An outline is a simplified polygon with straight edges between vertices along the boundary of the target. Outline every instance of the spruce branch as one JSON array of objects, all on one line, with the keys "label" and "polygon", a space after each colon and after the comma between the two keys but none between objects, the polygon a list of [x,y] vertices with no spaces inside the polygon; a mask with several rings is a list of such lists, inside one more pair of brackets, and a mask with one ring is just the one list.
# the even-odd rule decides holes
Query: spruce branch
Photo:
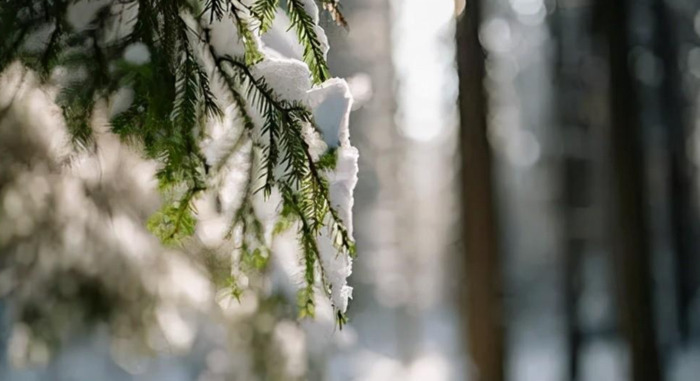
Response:
[{"label": "spruce branch", "polygon": [[259,50],[254,36],[247,19],[248,16],[243,14],[242,8],[237,7],[232,3],[230,7],[230,12],[234,19],[238,34],[239,39],[243,44],[245,48],[245,60],[247,65],[253,65],[263,59],[262,53]]},{"label": "spruce branch", "polygon": [[[266,184],[277,185],[283,196],[283,214],[286,207],[302,225],[297,234],[304,253],[307,285],[299,293],[299,304],[301,315],[313,315],[313,277],[316,260],[322,273],[323,269],[320,263],[320,254],[316,245],[316,239],[321,233],[321,228],[328,222],[333,245],[338,251],[351,256],[355,256],[355,245],[338,213],[332,206],[327,182],[314,161],[302,132],[304,123],[314,124],[312,113],[302,105],[285,101],[273,92],[264,79],[255,77],[246,65],[239,60],[225,56],[217,58],[217,62],[228,64],[237,71],[242,83],[248,86],[247,98],[253,100],[261,115],[268,117],[263,131],[270,135],[270,131],[278,131],[271,144],[278,143],[283,154],[280,164],[284,165],[286,175],[281,178],[275,178],[271,168],[266,166]],[[328,295],[329,291],[325,278],[322,274],[322,286]],[[340,313],[337,324],[342,327],[346,319]],[[263,156],[263,163],[269,163],[269,149],[264,152],[268,157]],[[325,158],[324,166],[335,159]]]},{"label": "spruce branch", "polygon": [[[281,184],[280,188],[283,199],[283,205],[293,212],[299,221],[299,230],[298,234],[300,238],[301,248],[303,253],[304,273],[305,286],[298,293],[299,318],[303,318],[308,316],[313,317],[315,313],[314,291],[316,262],[321,263],[320,254],[314,234],[306,215],[300,206],[300,201],[298,196],[288,184]],[[321,280],[323,289],[327,290],[325,278],[322,273]],[[324,268],[319,265],[322,272]]]},{"label": "spruce branch", "polygon": [[[254,193],[253,184],[255,177],[253,172],[255,164],[255,147],[250,148],[248,174],[240,203],[233,215],[233,219],[226,235],[226,239],[234,239],[234,233],[238,233],[241,245],[236,248],[239,253],[239,265],[237,271],[243,272],[262,271],[266,268],[271,252],[265,237],[265,229],[262,223],[257,216],[253,202]],[[236,275],[232,275],[228,286],[231,290],[232,294],[237,298],[241,295],[242,290],[236,279]],[[249,131],[243,131],[241,137],[245,136],[250,139]]]},{"label": "spruce branch", "polygon": [[168,203],[151,217],[147,224],[148,229],[160,239],[164,244],[171,245],[179,244],[185,238],[190,236],[194,233],[196,222],[195,216],[196,212],[193,206],[192,202],[196,195],[204,190],[204,188],[195,186],[187,190],[182,197],[172,203]]},{"label": "spruce branch", "polygon": [[[89,122],[96,102],[125,87],[133,89],[134,99],[127,109],[112,118],[112,132],[142,148],[145,156],[160,162],[157,178],[168,202],[149,219],[148,227],[167,244],[176,244],[194,232],[197,216],[192,202],[203,192],[211,188],[211,177],[222,171],[225,162],[245,144],[252,143],[251,160],[257,147],[260,154],[260,174],[250,173],[242,201],[231,222],[231,230],[242,231],[241,248],[245,264],[253,269],[263,265],[269,255],[264,228],[256,215],[252,200],[259,180],[264,177],[263,193],[269,197],[275,187],[283,195],[282,212],[272,235],[298,221],[297,235],[304,257],[306,285],[300,294],[302,314],[314,315],[313,289],[318,274],[325,293],[330,294],[316,240],[326,226],[338,252],[354,255],[354,244],[343,221],[331,203],[328,181],[323,172],[335,167],[335,152],[314,161],[304,131],[316,126],[311,112],[302,102],[291,102],[280,97],[262,76],[255,76],[251,68],[262,58],[255,32],[264,33],[271,27],[279,5],[278,0],[257,0],[251,7],[238,0],[208,0],[201,6],[187,0],[115,0],[98,11],[93,21],[82,31],[75,31],[66,20],[66,9],[74,0],[28,1],[0,0],[0,33],[5,36],[0,44],[0,71],[16,58],[47,76],[57,65],[86,74],[64,85],[58,100],[73,139],[81,145],[88,145],[92,130]],[[244,129],[221,161],[210,167],[200,150],[204,121],[222,117],[223,113],[211,87],[211,82],[225,85],[237,109]],[[330,76],[316,23],[306,10],[304,0],[287,0],[285,9],[304,51],[303,59],[309,67],[314,83],[321,83]],[[207,12],[211,21],[230,17],[245,49],[242,57],[220,56],[211,45],[209,30],[202,28],[201,16]],[[120,6],[137,8],[132,31],[115,41],[105,41],[104,31],[109,23],[122,22],[123,10],[112,13],[117,1]],[[149,53],[149,62],[138,64],[125,62],[124,49],[135,43],[144,43]],[[39,52],[25,51],[24,44],[42,25],[54,26]],[[320,0],[323,6],[338,24],[345,25],[337,0]],[[250,109],[261,115],[261,140],[254,135],[256,127]],[[196,26],[188,26],[182,14],[199,15]],[[214,63],[213,72],[209,74],[202,52],[210,54]]]},{"label": "spruce branch", "polygon": [[316,25],[312,17],[306,11],[304,5],[303,0],[287,0],[287,12],[289,16],[292,28],[296,30],[297,36],[304,49],[303,58],[311,71],[314,83],[322,83],[330,77],[330,73],[327,64],[321,43],[316,32]]},{"label": "spruce branch", "polygon": [[[0,42],[0,72],[2,72],[14,59],[27,57],[21,52],[21,48],[29,36],[36,31],[46,22],[50,21],[47,3],[37,4],[33,2],[28,2],[8,0],[4,0],[0,5],[0,36],[4,36]],[[36,9],[37,5],[41,9]]]},{"label": "spruce branch", "polygon": [[45,49],[41,56],[40,63],[40,72],[43,76],[47,76],[53,67],[57,62],[62,46],[63,40],[65,37],[66,31],[69,27],[65,21],[65,17],[68,5],[66,1],[55,1],[52,8],[52,13],[56,15],[54,19],[53,26],[54,30],[52,31]]},{"label": "spruce branch", "polygon": [[251,116],[248,111],[248,103],[241,91],[242,84],[238,83],[238,79],[232,75],[222,66],[223,61],[218,59],[218,55],[211,43],[211,34],[209,29],[205,28],[201,32],[194,31],[200,42],[204,44],[211,58],[214,62],[214,72],[213,77],[219,76],[224,82],[226,88],[229,92],[242,120],[245,130],[252,131],[255,127]]},{"label": "spruce branch", "polygon": [[[329,192],[327,183],[318,170],[302,134],[302,123],[314,124],[313,115],[305,107],[282,100],[276,95],[262,78],[256,78],[244,63],[227,56],[219,57],[218,61],[227,63],[234,67],[249,85],[249,99],[257,100],[256,105],[263,116],[270,112],[270,107],[280,113],[280,124],[272,124],[269,128],[280,130],[281,142],[285,153],[282,159],[281,163],[286,165],[287,173],[286,177],[292,185],[298,187],[305,185],[300,189],[308,199],[317,200],[313,206],[315,211],[314,226],[312,233],[319,234],[320,227],[324,225],[325,215],[324,210],[329,212],[331,219],[331,231],[336,248],[350,255],[355,256],[355,246],[344,223],[337,212],[331,205]],[[268,167],[268,176],[273,176]]]},{"label": "spruce branch", "polygon": [[257,20],[259,24],[259,30],[260,34],[266,33],[271,27],[276,15],[276,11],[278,7],[279,0],[257,0],[251,8],[251,13]]},{"label": "spruce branch", "polygon": [[210,23],[212,23],[215,19],[219,21],[225,16],[232,5],[232,0],[207,0],[204,7],[204,13],[209,12],[210,16]]}]

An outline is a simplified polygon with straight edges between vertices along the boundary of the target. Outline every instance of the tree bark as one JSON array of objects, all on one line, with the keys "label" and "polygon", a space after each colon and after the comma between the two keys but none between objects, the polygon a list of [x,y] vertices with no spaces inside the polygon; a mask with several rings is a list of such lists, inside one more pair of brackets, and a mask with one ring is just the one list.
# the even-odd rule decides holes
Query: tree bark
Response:
[{"label": "tree bark", "polygon": [[682,78],[677,57],[679,49],[678,37],[673,30],[673,14],[666,1],[655,0],[652,8],[656,21],[657,30],[654,47],[663,65],[663,77],[660,88],[660,98],[661,114],[666,132],[669,158],[668,172],[671,227],[671,236],[674,253],[676,288],[678,302],[677,319],[678,330],[683,341],[688,338],[690,329],[689,314],[695,288],[694,280],[695,256],[698,246],[695,240],[698,232],[697,225],[698,216],[693,193],[693,181],[686,144],[689,127],[685,113],[686,102],[683,97],[681,88]]},{"label": "tree bark", "polygon": [[[570,149],[564,148],[561,153],[561,180],[562,190],[561,211],[562,223],[563,301],[567,341],[568,359],[567,380],[576,381],[580,372],[579,355],[584,337],[578,322],[578,308],[583,286],[581,270],[590,240],[590,228],[577,222],[580,215],[592,209],[592,184],[593,160],[578,149]],[[579,7],[560,5],[552,16],[550,24],[557,43],[556,76],[556,97],[554,101],[554,108],[563,142],[567,142],[576,139],[586,147],[591,147],[589,122],[581,109],[585,99],[585,81],[581,66],[582,58],[587,52],[585,47],[578,44],[583,38],[577,19],[581,17]],[[564,144],[564,147],[575,146]]]},{"label": "tree bark", "polygon": [[459,105],[461,117],[462,195],[463,236],[465,265],[465,279],[462,300],[463,315],[467,318],[466,330],[468,351],[475,369],[474,379],[486,381],[504,381],[504,337],[501,289],[502,280],[492,173],[492,158],[487,136],[487,102],[483,82],[485,76],[484,53],[478,38],[478,30],[480,23],[480,0],[470,0],[457,25],[457,54],[459,81]]},{"label": "tree bark", "polygon": [[631,379],[637,381],[662,381],[662,374],[655,334],[654,315],[651,281],[651,261],[649,233],[646,214],[644,164],[642,148],[643,134],[639,117],[639,105],[637,90],[629,69],[628,59],[631,46],[629,39],[630,24],[629,13],[630,2],[623,0],[599,0],[600,12],[604,27],[602,31],[608,46],[610,121],[610,155],[613,173],[611,184],[614,219],[613,253],[617,276],[619,317],[621,329],[629,345],[631,365]]}]

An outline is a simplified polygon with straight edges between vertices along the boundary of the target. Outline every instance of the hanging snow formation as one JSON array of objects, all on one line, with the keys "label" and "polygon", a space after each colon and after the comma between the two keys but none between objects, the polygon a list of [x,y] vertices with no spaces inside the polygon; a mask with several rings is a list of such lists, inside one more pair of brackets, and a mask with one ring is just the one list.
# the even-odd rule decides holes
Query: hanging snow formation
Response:
[{"label": "hanging snow formation", "polygon": [[[290,28],[289,18],[283,13],[278,11],[271,28],[260,37],[254,35],[255,43],[264,54],[263,59],[252,67],[253,76],[264,78],[270,87],[282,100],[301,103],[313,112],[317,130],[311,125],[306,126],[304,137],[315,161],[330,150],[335,150],[336,160],[335,169],[324,171],[323,175],[328,180],[332,207],[337,211],[352,239],[352,216],[353,192],[357,182],[358,162],[358,150],[350,144],[349,117],[352,106],[352,98],[346,81],[337,77],[329,79],[319,85],[312,85],[310,69],[302,60],[303,48]],[[339,254],[328,231],[318,238],[321,265],[330,289],[331,301],[336,310],[345,313],[353,290],[346,282],[352,270],[352,259],[347,255]],[[244,56],[246,48],[237,34],[232,20],[226,19],[202,26],[211,30],[211,44],[219,55]],[[228,173],[228,186],[222,195],[224,210],[235,211],[239,199],[228,195],[240,193],[240,185],[250,164],[241,165],[241,157],[231,157],[238,164],[229,166],[234,169]],[[257,215],[266,227],[269,236],[279,213],[270,212],[269,207],[277,209],[281,201],[279,194],[275,193],[266,201],[259,195]],[[236,111],[226,107],[227,117],[220,123],[214,123],[209,126],[209,136],[239,136],[243,127],[234,121]],[[216,152],[228,152],[226,145],[233,144],[234,139],[223,139],[213,138],[205,141],[203,151],[211,154],[206,157],[213,164],[222,158]],[[318,25],[319,11],[314,0],[305,0],[304,5],[307,12]],[[288,275],[301,284],[303,268],[299,263],[297,266],[286,266]],[[246,110],[254,119],[258,135],[262,134],[258,127],[264,124],[263,117],[253,108]],[[324,56],[328,49],[327,39],[322,28],[317,25],[315,30],[323,46]],[[221,100],[226,98],[224,89],[214,89]],[[266,139],[259,139],[264,145]]]}]

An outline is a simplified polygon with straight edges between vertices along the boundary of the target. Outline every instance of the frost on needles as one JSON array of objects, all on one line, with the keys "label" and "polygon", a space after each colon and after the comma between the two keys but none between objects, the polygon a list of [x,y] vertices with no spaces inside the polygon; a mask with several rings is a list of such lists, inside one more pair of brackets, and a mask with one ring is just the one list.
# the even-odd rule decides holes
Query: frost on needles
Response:
[{"label": "frost on needles", "polygon": [[[332,302],[338,323],[342,325],[352,289],[347,284],[355,251],[352,230],[353,190],[357,180],[358,151],[349,142],[348,122],[352,99],[345,81],[331,77],[326,60],[328,41],[319,23],[319,5],[341,26],[346,24],[336,0],[185,0],[56,0],[28,1],[0,0],[0,67],[5,85],[0,94],[6,97],[20,72],[36,78],[37,86],[51,89],[49,103],[60,108],[55,127],[67,139],[40,144],[70,148],[61,156],[51,156],[47,165],[58,173],[66,173],[60,163],[97,155],[110,135],[155,165],[154,174],[162,200],[162,207],[148,217],[147,228],[160,239],[162,249],[188,253],[194,247],[229,247],[231,272],[216,283],[236,297],[252,284],[250,278],[265,278],[276,238],[293,234],[298,247],[297,272],[289,274],[298,285],[299,316],[313,316],[319,291]],[[15,250],[17,237],[11,231],[0,238],[0,249],[4,257]],[[210,210],[225,227],[213,227],[199,211]],[[7,194],[12,181],[0,182],[0,197]],[[40,128],[34,123],[19,124],[22,129]],[[12,215],[0,207],[0,221]],[[0,178],[8,179],[7,168],[1,168]]]}]

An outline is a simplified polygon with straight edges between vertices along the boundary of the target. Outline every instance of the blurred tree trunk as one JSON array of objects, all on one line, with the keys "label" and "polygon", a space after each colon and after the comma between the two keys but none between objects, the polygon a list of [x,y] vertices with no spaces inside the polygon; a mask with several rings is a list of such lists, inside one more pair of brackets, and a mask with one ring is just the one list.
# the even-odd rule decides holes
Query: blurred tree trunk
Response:
[{"label": "blurred tree trunk", "polygon": [[659,93],[662,118],[666,132],[669,158],[668,163],[669,199],[671,219],[671,236],[674,252],[676,288],[678,301],[677,322],[681,337],[687,339],[689,332],[689,323],[688,318],[694,290],[693,277],[694,265],[694,255],[698,248],[695,239],[697,235],[697,212],[693,197],[693,180],[686,144],[688,127],[686,123],[685,106],[687,102],[683,98],[681,86],[682,79],[677,58],[679,51],[678,37],[673,29],[672,12],[665,0],[654,0],[653,13],[656,19],[655,53],[660,58],[663,65],[663,77]]},{"label": "blurred tree trunk", "polygon": [[579,146],[592,147],[589,140],[590,127],[583,112],[585,81],[582,71],[582,57],[586,52],[586,48],[578,44],[583,40],[578,23],[580,7],[560,4],[551,18],[551,27],[557,42],[556,92],[555,107],[564,148],[561,166],[563,235],[562,239],[563,259],[564,307],[568,352],[568,380],[576,380],[579,373],[579,363],[578,359],[583,336],[578,320],[578,306],[582,289],[581,268],[589,241],[590,227],[580,224],[581,216],[591,208],[591,180],[592,164],[589,150],[582,150]]},{"label": "blurred tree trunk", "polygon": [[465,280],[463,284],[462,299],[463,316],[467,317],[466,330],[468,351],[476,372],[476,380],[491,381],[504,381],[504,321],[501,298],[502,281],[492,174],[492,161],[490,148],[487,138],[487,101],[483,82],[485,74],[484,53],[479,41],[478,32],[481,17],[480,0],[470,0],[457,25],[457,54],[459,81],[459,105],[461,118],[462,194],[463,236],[465,263]]},{"label": "blurred tree trunk", "polygon": [[598,0],[598,13],[601,31],[607,44],[607,57],[609,66],[610,146],[610,153],[613,175],[611,184],[614,221],[613,252],[618,287],[618,305],[621,329],[629,345],[631,365],[631,379],[635,381],[662,381],[662,373],[655,334],[653,302],[651,282],[650,243],[646,212],[644,166],[642,149],[643,133],[639,117],[639,103],[634,81],[629,70],[629,54],[631,46],[629,39],[630,24],[629,20],[631,1],[619,0]]}]

